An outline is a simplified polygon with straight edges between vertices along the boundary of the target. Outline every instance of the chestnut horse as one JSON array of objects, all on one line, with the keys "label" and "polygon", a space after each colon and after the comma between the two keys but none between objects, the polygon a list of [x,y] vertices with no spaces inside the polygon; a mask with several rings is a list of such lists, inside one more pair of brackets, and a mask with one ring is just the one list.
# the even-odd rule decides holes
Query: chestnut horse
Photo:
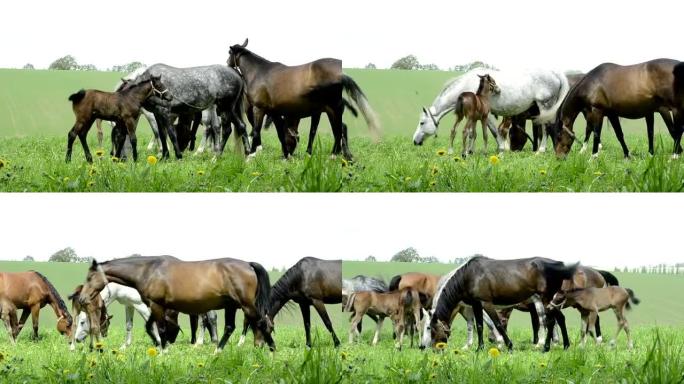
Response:
[{"label": "chestnut horse", "polygon": [[[604,63],[591,70],[568,93],[559,110],[555,131],[555,149],[557,156],[562,157],[568,153],[576,136],[573,131],[574,122],[579,113],[586,113],[588,127],[594,132],[592,154],[597,155],[599,148],[603,117],[607,116],[614,129],[616,136],[621,145],[625,157],[629,157],[629,151],[624,139],[619,117],[633,119],[646,118],[649,141],[649,152],[653,149],[652,137],[654,112],[660,113],[674,141],[674,157],[678,156],[682,151],[680,142],[682,134],[682,104],[684,92],[684,68],[679,61],[668,59],[657,59],[634,65],[624,66],[611,63]],[[674,112],[674,122],[670,115],[670,111]]]},{"label": "chestnut horse", "polygon": [[52,307],[57,318],[57,329],[59,333],[70,337],[73,319],[67,307],[56,289],[48,280],[45,276],[36,271],[29,271],[27,272],[8,272],[0,273],[0,300],[12,303],[16,309],[22,309],[23,311],[18,323],[16,335],[17,337],[26,321],[30,313],[32,317],[33,333],[34,340],[38,338],[39,316],[41,308],[48,304]]},{"label": "chestnut horse", "polygon": [[[95,259],[88,271],[87,277],[79,298],[82,303],[87,303],[94,299],[109,281],[136,288],[145,302],[150,306],[152,314],[146,325],[147,332],[156,344],[152,331],[153,322],[163,323],[165,310],[169,309],[193,315],[199,315],[212,310],[225,309],[225,332],[218,345],[217,352],[223,349],[235,327],[235,317],[237,309],[242,309],[252,328],[267,342],[271,350],[275,350],[275,344],[272,338],[267,313],[271,289],[269,278],[266,271],[260,264],[228,258],[188,262],[182,261],[170,256],[157,256],[149,257],[135,256],[98,263]],[[166,348],[166,339],[161,328],[162,348]]]},{"label": "chestnut horse", "polygon": [[[170,100],[170,96],[161,81],[161,76],[152,77],[148,80],[129,84],[127,89],[114,92],[107,92],[96,90],[82,90],[69,96],[76,121],[68,136],[66,159],[68,163],[71,159],[73,143],[78,135],[88,162],[92,162],[92,157],[87,144],[87,134],[96,119],[105,120],[115,122],[126,129],[131,142],[133,157],[137,162],[137,140],[135,132],[143,103],[155,94],[164,100]],[[125,135],[117,135],[118,142],[115,146],[116,150],[115,156],[121,158]]]},{"label": "chestnut horse", "polygon": [[[78,296],[84,286],[78,285],[68,297],[72,304],[72,308],[77,318],[80,318],[81,311],[86,314],[86,319],[89,324],[90,348],[91,352],[94,348],[93,338],[99,341],[100,337],[106,337],[107,335],[112,316],[107,314],[107,308],[101,296],[97,294],[96,298],[87,304],[83,305],[79,303]],[[72,334],[70,338],[70,348],[72,351],[75,347],[75,342],[80,340],[76,340],[77,332],[78,322],[72,323]]]},{"label": "chestnut horse", "polygon": [[417,291],[421,296],[421,303],[424,308],[430,308],[432,305],[432,300],[437,290],[441,276],[437,275],[417,272],[410,272],[400,275],[396,275],[390,280],[389,291],[401,290],[407,288],[411,288]]},{"label": "chestnut horse", "polygon": [[3,296],[0,300],[0,318],[4,323],[6,327],[10,341],[13,345],[16,344],[16,338],[19,331],[18,324],[17,313],[17,309],[15,305],[10,300]]},{"label": "chestnut horse", "polygon": [[302,314],[306,336],[306,346],[311,348],[310,325],[310,305],[315,308],[331,335],[335,346],[339,346],[340,342],[334,331],[331,321],[326,311],[325,304],[340,304],[342,300],[342,287],[341,260],[323,260],[312,257],[305,257],[297,262],[294,266],[287,270],[273,286],[271,292],[268,314],[271,321],[286,303],[291,300],[298,304]]},{"label": "chestnut horse", "polygon": [[247,49],[248,39],[243,43],[230,46],[227,65],[240,71],[245,81],[247,97],[254,113],[252,153],[261,145],[260,133],[264,115],[271,116],[276,126],[284,157],[292,156],[297,144],[297,132],[299,120],[308,117],[312,117],[312,133],[315,132],[314,126],[322,113],[326,113],[332,127],[334,138],[333,155],[341,152],[346,159],[352,158],[343,124],[342,116],[345,106],[341,91],[346,90],[350,97],[358,106],[366,121],[371,132],[377,131],[379,126],[376,115],[371,108],[366,97],[357,84],[352,78],[342,73],[342,65],[341,60],[329,58],[321,59],[298,66],[287,66],[278,62],[272,62],[254,53]]}]

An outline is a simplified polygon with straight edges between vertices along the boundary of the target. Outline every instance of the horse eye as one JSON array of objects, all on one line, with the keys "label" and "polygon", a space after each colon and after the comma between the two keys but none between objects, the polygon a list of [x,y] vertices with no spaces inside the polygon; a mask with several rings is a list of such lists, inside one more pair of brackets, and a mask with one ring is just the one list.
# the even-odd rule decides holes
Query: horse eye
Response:
[{"label": "horse eye", "polygon": [[424,121],[422,121],[421,120],[420,125],[424,125]]}]

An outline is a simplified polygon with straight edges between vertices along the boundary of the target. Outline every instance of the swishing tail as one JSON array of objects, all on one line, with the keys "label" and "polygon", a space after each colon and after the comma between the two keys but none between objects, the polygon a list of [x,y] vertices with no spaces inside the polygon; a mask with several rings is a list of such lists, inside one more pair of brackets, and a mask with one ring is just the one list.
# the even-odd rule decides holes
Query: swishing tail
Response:
[{"label": "swishing tail", "polygon": [[86,93],[86,92],[83,88],[76,93],[70,95],[68,99],[68,100],[74,102],[72,103],[77,104],[85,97]]},{"label": "swishing tail", "polygon": [[394,291],[398,289],[402,276],[400,275],[396,275],[390,280],[389,287],[389,291]]},{"label": "swishing tail", "polygon": [[271,294],[271,286],[268,274],[266,270],[259,263],[251,262],[249,264],[253,269],[257,277],[256,307],[258,311],[260,316],[264,316],[267,314],[270,296]]},{"label": "swishing tail", "polygon": [[358,112],[357,110],[347,99],[343,98],[342,100],[345,107],[346,108],[351,112],[354,117],[358,117]]},{"label": "swishing tail", "polygon": [[349,96],[356,104],[359,108],[372,134],[376,136],[379,135],[380,129],[380,125],[377,116],[371,107],[365,95],[356,82],[352,78],[345,74],[342,74],[342,86]]},{"label": "swishing tail", "polygon": [[[630,301],[634,304],[637,305],[641,302],[640,301],[635,295],[634,292],[630,288],[626,288],[626,290],[629,296]],[[627,309],[631,309],[631,307],[629,302],[628,300],[626,307]]]},{"label": "swishing tail", "polygon": [[544,108],[540,105],[538,105],[540,112],[535,121],[541,123],[545,123],[556,122],[557,112],[564,100],[568,93],[570,87],[567,78],[566,74],[554,72],[560,81],[561,82],[559,90],[555,101],[553,105],[549,108]]}]

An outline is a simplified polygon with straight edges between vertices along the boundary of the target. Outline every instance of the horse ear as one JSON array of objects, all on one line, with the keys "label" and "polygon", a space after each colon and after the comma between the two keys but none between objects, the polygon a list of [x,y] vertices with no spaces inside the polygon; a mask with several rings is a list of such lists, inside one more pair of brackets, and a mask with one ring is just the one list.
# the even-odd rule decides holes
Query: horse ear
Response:
[{"label": "horse ear", "polygon": [[109,315],[107,316],[108,320],[111,320],[113,317],[113,315]]},{"label": "horse ear", "polygon": [[242,45],[242,47],[246,47],[248,43],[248,39],[247,37]]},{"label": "horse ear", "polygon": [[426,116],[427,114],[428,116],[428,112],[426,108],[424,107],[422,107],[422,109]]},{"label": "horse ear", "polygon": [[478,75],[480,74],[476,75],[481,79],[485,77],[485,75]]},{"label": "horse ear", "polygon": [[93,270],[97,269],[98,265],[97,261],[95,260],[97,259],[93,259],[92,261],[91,268]]}]

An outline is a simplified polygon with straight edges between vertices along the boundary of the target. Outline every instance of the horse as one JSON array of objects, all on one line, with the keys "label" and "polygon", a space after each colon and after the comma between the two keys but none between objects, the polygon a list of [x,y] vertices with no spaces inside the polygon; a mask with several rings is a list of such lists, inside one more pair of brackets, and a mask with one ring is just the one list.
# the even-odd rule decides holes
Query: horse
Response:
[{"label": "horse", "polygon": [[72,335],[70,339],[70,350],[75,350],[75,342],[82,342],[86,336],[90,335],[90,350],[94,350],[94,345],[93,341],[95,338],[99,342],[100,337],[106,337],[111,321],[112,315],[108,315],[107,311],[107,307],[101,295],[97,296],[94,300],[83,306],[77,299],[83,285],[78,285],[73,292],[67,298],[72,301],[72,307],[76,316],[77,320],[74,324],[76,327],[75,333],[72,329]]},{"label": "horse", "polygon": [[[436,134],[440,120],[456,106],[456,100],[462,92],[476,92],[479,85],[478,75],[490,74],[496,80],[501,92],[491,97],[491,113],[488,119],[488,128],[496,138],[499,152],[506,150],[506,144],[501,138],[496,129],[497,122],[494,115],[506,117],[521,114],[536,105],[539,110],[539,114],[535,116],[535,122],[546,125],[555,121],[556,112],[565,97],[569,88],[567,79],[564,73],[548,70],[508,71],[479,68],[471,70],[456,78],[449,81],[428,109],[423,107],[419,122],[413,137],[414,145],[423,145],[425,138]],[[542,146],[538,151],[545,151],[546,140],[542,140]]]},{"label": "horse", "polygon": [[[100,263],[94,260],[88,270],[86,281],[79,296],[81,302],[86,303],[93,299],[111,281],[137,289],[144,301],[151,308],[151,315],[146,324],[147,334],[156,342],[151,330],[154,321],[163,322],[164,309],[169,309],[193,315],[199,315],[212,310],[225,309],[225,327],[224,334],[217,346],[217,352],[222,350],[235,328],[235,317],[237,309],[241,309],[249,320],[251,328],[262,337],[274,352],[275,344],[271,335],[267,313],[271,289],[268,273],[260,264],[228,258],[201,261],[185,262],[170,256],[154,256],[150,257],[134,256]],[[166,346],[166,340],[163,336],[160,343],[163,350]]]},{"label": "horse", "polygon": [[[114,92],[106,92],[95,90],[82,90],[69,96],[76,121],[68,136],[66,161],[70,163],[73,143],[78,135],[88,162],[92,164],[92,158],[87,143],[87,134],[95,119],[99,119],[118,122],[121,126],[125,128],[131,141],[134,161],[137,161],[137,140],[135,132],[142,105],[147,100],[154,95],[166,101],[170,100],[169,92],[161,81],[161,76],[153,76],[146,79],[133,81],[124,89]],[[117,150],[116,156],[120,158],[123,147],[123,136],[119,135],[119,142],[116,146]]]},{"label": "horse", "polygon": [[[473,307],[478,333],[478,351],[484,347],[482,333],[483,309],[489,315],[509,350],[514,347],[501,323],[494,305],[513,305],[528,300],[535,294],[540,296],[542,302],[548,303],[560,288],[563,280],[571,278],[578,265],[566,266],[561,262],[539,257],[526,259],[496,260],[477,255],[464,264],[446,284],[430,322],[431,339],[434,344],[446,342],[450,334],[449,323],[454,308],[462,302]],[[548,352],[555,322],[557,320],[561,329],[565,348],[570,347],[564,317],[560,310],[555,310],[547,318],[547,332],[544,350]]]},{"label": "horse", "polygon": [[[649,139],[649,152],[653,154],[653,114],[657,112],[661,115],[674,141],[673,157],[678,157],[681,152],[682,120],[681,116],[684,98],[684,67],[679,61],[668,59],[657,59],[633,65],[623,66],[612,63],[603,63],[588,72],[568,94],[560,109],[554,131],[555,139],[555,152],[558,157],[565,157],[576,139],[573,129],[574,122],[579,113],[585,113],[588,126],[594,133],[592,155],[597,156],[599,149],[601,131],[604,116],[608,117],[622,148],[624,157],[628,159],[629,153],[618,117],[633,119],[645,118],[647,123],[647,131]],[[672,118],[669,111],[673,112]]]},{"label": "horse", "polygon": [[22,313],[17,325],[16,338],[21,331],[30,313],[32,317],[33,338],[38,340],[39,317],[40,309],[48,304],[52,307],[57,318],[57,329],[60,334],[70,337],[73,320],[64,302],[56,289],[45,276],[35,270],[26,272],[0,272],[0,300],[11,303],[15,307],[10,309],[10,312],[22,308]]},{"label": "horse", "polygon": [[[351,294],[355,292],[366,291],[372,291],[380,293],[390,291],[387,285],[382,279],[378,278],[369,277],[362,275],[358,275],[348,280],[343,278],[342,301],[342,308],[344,309]],[[377,316],[370,312],[365,313],[377,324],[378,320]],[[360,333],[362,330],[362,322],[359,322],[357,328]]]},{"label": "horse", "polygon": [[412,327],[406,325],[411,323],[415,325],[419,324],[421,304],[418,292],[411,288],[406,288],[401,290],[381,293],[370,291],[364,291],[352,293],[345,308],[345,311],[352,312],[349,336],[349,342],[353,343],[356,335],[357,340],[360,336],[360,332],[357,325],[370,310],[378,319],[376,331],[371,345],[376,345],[379,340],[379,335],[385,318],[390,317],[394,326],[394,331],[398,338],[395,347],[400,350],[402,346],[404,332],[408,328],[411,333],[410,337],[411,341],[411,348],[413,345],[413,336]]},{"label": "horse", "polygon": [[[235,126],[236,132],[235,139],[238,146],[241,145],[248,155],[250,146],[242,116],[242,100],[244,89],[244,83],[240,75],[234,69],[219,65],[215,65],[186,68],[177,68],[163,64],[154,64],[146,69],[136,80],[145,79],[155,76],[163,76],[165,84],[172,99],[169,103],[161,104],[157,102],[145,107],[153,114],[158,125],[162,148],[162,158],[169,158],[169,151],[166,141],[167,133],[172,143],[176,158],[182,159],[182,150],[179,145],[177,136],[172,124],[174,116],[189,115],[193,116],[197,113],[216,105],[216,110],[221,119],[222,125],[221,140],[216,152],[222,152],[226,142],[232,131],[231,123]],[[216,137],[217,132],[212,131],[211,136]]]},{"label": "horse", "polygon": [[450,143],[448,153],[453,155],[453,142],[455,138],[457,126],[463,118],[467,118],[463,133],[463,147],[462,158],[473,152],[476,135],[476,125],[478,121],[481,123],[485,150],[487,149],[487,138],[486,121],[488,118],[490,110],[490,96],[499,94],[500,90],[495,81],[488,73],[484,75],[478,75],[480,82],[476,93],[470,92],[463,92],[458,97],[454,108],[456,116],[456,120],[450,134]]},{"label": "horse", "polygon": [[6,297],[0,297],[0,318],[4,323],[8,333],[8,336],[12,345],[16,345],[16,338],[19,332],[18,325],[17,313],[17,309],[13,302]]},{"label": "horse", "polygon": [[285,272],[272,287],[268,308],[268,318],[272,320],[287,302],[291,300],[299,305],[303,318],[306,337],[306,346],[311,348],[310,325],[310,305],[315,308],[333,339],[335,347],[340,346],[340,341],[335,333],[330,319],[325,308],[325,304],[340,304],[342,300],[342,279],[341,271],[342,265],[341,260],[323,260],[312,257],[304,257]]},{"label": "horse", "polygon": [[432,306],[432,300],[436,292],[439,281],[441,277],[437,275],[418,272],[409,272],[401,275],[396,275],[390,280],[389,291],[394,291],[409,288],[416,290],[422,297],[421,302],[425,308]]},{"label": "horse", "polygon": [[[613,309],[618,322],[618,328],[614,338],[610,341],[613,346],[618,335],[623,328],[625,332],[628,342],[628,348],[632,350],[633,346],[630,334],[628,322],[624,314],[624,309],[631,309],[630,301],[637,306],[640,302],[631,289],[615,286],[609,286],[602,288],[577,288],[566,291],[557,292],[547,307],[555,309],[565,306],[572,306],[577,307],[580,311],[582,318],[583,325],[581,329],[581,345],[584,346],[586,341],[586,335],[590,328],[594,326],[598,318],[598,313],[609,309]],[[595,341],[599,343],[598,339],[595,336]]]},{"label": "horse", "polygon": [[[281,145],[283,156],[287,158],[292,155],[297,144],[297,126],[301,118],[312,117],[312,132],[315,136],[315,128],[322,113],[326,113],[331,125],[334,137],[333,156],[341,153],[348,160],[352,159],[342,118],[345,105],[342,95],[344,89],[359,108],[371,132],[376,133],[379,128],[379,123],[363,92],[354,80],[342,72],[341,60],[329,58],[321,59],[306,64],[295,66],[287,66],[278,62],[272,62],[254,53],[247,49],[248,39],[242,44],[235,44],[229,48],[228,66],[239,70],[245,79],[247,95],[254,117],[252,152],[261,145],[260,131],[265,113],[273,118]],[[310,144],[313,139],[310,134]]]}]

